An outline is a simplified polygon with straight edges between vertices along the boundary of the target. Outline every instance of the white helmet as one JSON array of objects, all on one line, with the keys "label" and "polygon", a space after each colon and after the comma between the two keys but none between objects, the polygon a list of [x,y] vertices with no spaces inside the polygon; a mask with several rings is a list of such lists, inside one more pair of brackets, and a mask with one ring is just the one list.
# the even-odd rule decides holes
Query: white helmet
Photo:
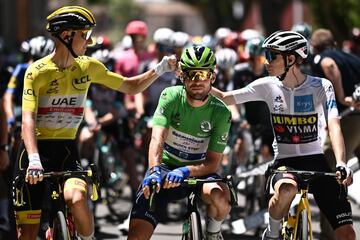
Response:
[{"label": "white helmet", "polygon": [[264,43],[262,45],[263,48],[282,52],[287,53],[295,52],[296,53],[301,57],[305,59],[305,57],[306,59],[308,54],[307,41],[305,37],[298,33],[293,31],[277,31],[269,36],[269,37],[265,39]]},{"label": "white helmet", "polygon": [[235,50],[228,48],[223,48],[218,50],[217,50],[215,54],[216,58],[217,65],[222,69],[225,70],[233,67],[236,63],[238,59],[238,56]]},{"label": "white helmet", "polygon": [[221,27],[216,30],[214,35],[216,40],[218,41],[226,38],[231,32],[230,28],[222,27]]},{"label": "white helmet", "polygon": [[176,31],[178,32],[174,32],[171,36],[171,45],[174,47],[183,47],[187,45],[189,41],[190,37],[189,34],[185,33],[186,32]]},{"label": "white helmet", "polygon": [[153,35],[153,39],[155,43],[164,45],[169,46],[171,45],[171,36],[173,35],[174,31],[169,28],[163,27],[165,28],[159,28],[155,31]]}]

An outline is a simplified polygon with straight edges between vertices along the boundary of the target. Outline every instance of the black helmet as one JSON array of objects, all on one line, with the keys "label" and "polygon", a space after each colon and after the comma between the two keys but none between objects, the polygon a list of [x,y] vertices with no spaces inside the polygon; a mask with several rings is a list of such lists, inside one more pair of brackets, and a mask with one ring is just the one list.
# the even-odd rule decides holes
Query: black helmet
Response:
[{"label": "black helmet", "polygon": [[22,42],[21,46],[20,51],[26,54],[28,54],[35,60],[39,59],[49,54],[54,50],[55,46],[54,41],[49,38],[47,38],[43,36],[38,36],[36,37],[30,39],[30,40]]},{"label": "black helmet", "polygon": [[94,15],[90,11],[83,7],[77,6],[66,6],[57,10],[52,13],[47,17],[48,23],[46,27],[47,31],[55,35],[60,33],[65,30],[72,30],[91,29],[96,25],[96,21]]}]

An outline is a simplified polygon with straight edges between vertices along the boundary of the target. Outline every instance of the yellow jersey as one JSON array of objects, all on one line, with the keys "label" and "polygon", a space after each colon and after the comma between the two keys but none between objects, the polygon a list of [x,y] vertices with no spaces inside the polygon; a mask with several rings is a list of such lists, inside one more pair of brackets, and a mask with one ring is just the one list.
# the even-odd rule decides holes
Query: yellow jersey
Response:
[{"label": "yellow jersey", "polygon": [[38,139],[75,139],[76,133],[83,118],[85,104],[88,90],[91,83],[98,83],[115,90],[118,90],[123,81],[123,76],[117,74],[110,71],[100,62],[93,58],[85,56],[81,56],[75,59],[75,63],[71,66],[65,69],[61,69],[55,65],[50,56],[48,56],[35,62],[29,66],[25,74],[24,80],[23,101],[22,111],[28,111],[36,113],[36,126]]}]

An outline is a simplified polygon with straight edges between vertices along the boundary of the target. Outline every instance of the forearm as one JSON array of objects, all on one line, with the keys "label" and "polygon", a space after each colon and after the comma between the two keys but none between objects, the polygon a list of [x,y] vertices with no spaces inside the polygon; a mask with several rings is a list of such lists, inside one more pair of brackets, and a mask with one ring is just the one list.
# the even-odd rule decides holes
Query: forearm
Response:
[{"label": "forearm", "polygon": [[4,107],[4,111],[6,115],[6,119],[9,120],[9,119],[13,119],[15,118],[14,115],[13,101],[13,95],[10,93],[6,92],[3,97],[4,101],[3,105]]},{"label": "forearm", "polygon": [[333,150],[336,160],[337,163],[346,163],[345,148],[344,140],[340,126],[339,120],[337,119],[330,119],[329,122],[329,134]]},{"label": "forearm", "polygon": [[22,136],[24,140],[25,146],[28,154],[38,153],[38,149],[37,144],[35,128],[36,130],[35,118],[36,120],[36,114],[31,112],[23,112],[22,121]]},{"label": "forearm", "polygon": [[154,166],[160,165],[162,162],[163,147],[167,134],[167,129],[159,127],[154,127],[152,131],[152,135],[151,140],[149,147],[149,168],[151,168]]},{"label": "forearm", "polygon": [[223,92],[218,89],[214,87],[212,87],[211,90],[211,94],[216,97],[223,101],[226,105],[232,105],[236,104],[235,100],[233,96],[230,92]]},{"label": "forearm", "polygon": [[143,91],[144,90],[156,80],[159,76],[156,74],[154,69],[152,69],[142,74],[132,77],[128,78],[124,78],[124,83],[120,86],[119,91],[123,92],[130,95],[134,95]]},{"label": "forearm", "polygon": [[192,165],[186,166],[189,168],[190,172],[190,176],[195,177],[206,176],[206,175],[218,172],[220,165],[222,157],[222,155],[223,154],[219,153],[212,152],[210,155],[208,152],[206,160],[202,163],[197,165]]}]

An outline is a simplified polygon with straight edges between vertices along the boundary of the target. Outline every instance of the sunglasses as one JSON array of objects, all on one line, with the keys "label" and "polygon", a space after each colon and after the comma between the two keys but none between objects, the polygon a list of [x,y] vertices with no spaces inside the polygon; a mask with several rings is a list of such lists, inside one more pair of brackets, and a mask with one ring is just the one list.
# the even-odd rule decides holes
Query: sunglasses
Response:
[{"label": "sunglasses", "polygon": [[92,29],[88,29],[90,30],[80,30],[82,38],[86,40],[89,40],[91,36],[92,33]]},{"label": "sunglasses", "polygon": [[183,78],[184,80],[201,81],[205,81],[211,79],[213,75],[213,72],[209,70],[188,70],[190,71],[185,71],[183,74]]},{"label": "sunglasses", "polygon": [[280,53],[275,52],[271,51],[267,51],[269,50],[265,51],[265,57],[268,62],[270,62],[274,60],[275,60],[277,55],[280,55]]}]

